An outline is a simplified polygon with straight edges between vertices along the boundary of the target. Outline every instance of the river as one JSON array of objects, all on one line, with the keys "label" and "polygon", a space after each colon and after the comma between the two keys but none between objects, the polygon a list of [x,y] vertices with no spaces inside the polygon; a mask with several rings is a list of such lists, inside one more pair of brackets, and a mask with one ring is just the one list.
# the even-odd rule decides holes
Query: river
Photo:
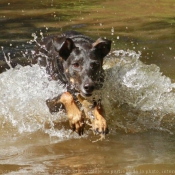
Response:
[{"label": "river", "polygon": [[[12,175],[17,174],[25,174],[34,175],[38,174],[47,175],[58,174],[62,175],[67,174],[79,175],[86,174],[92,174],[99,175],[103,174],[142,175],[146,174],[157,175],[175,175],[175,140],[174,136],[175,130],[175,50],[174,46],[175,38],[175,19],[174,14],[175,4],[174,0],[144,0],[140,1],[134,0],[115,0],[111,1],[105,0],[100,1],[94,0],[59,1],[53,0],[30,1],[14,0],[0,0],[0,44],[1,48],[0,55],[0,107],[0,132],[1,136],[0,143],[0,174]],[[81,138],[70,130],[66,116],[62,113],[50,114],[45,101],[64,91],[64,87],[56,81],[49,81],[44,69],[37,65],[29,66],[30,58],[29,52],[34,49],[34,36],[41,38],[49,34],[59,34],[68,30],[75,30],[96,39],[100,37],[105,37],[112,40],[112,48],[111,52],[104,61],[106,76],[103,88],[93,95],[102,97],[102,102],[106,113],[109,132],[104,141],[92,142],[98,138],[86,126],[85,133]],[[14,69],[10,69],[4,58],[11,59],[13,65],[18,64]]]}]

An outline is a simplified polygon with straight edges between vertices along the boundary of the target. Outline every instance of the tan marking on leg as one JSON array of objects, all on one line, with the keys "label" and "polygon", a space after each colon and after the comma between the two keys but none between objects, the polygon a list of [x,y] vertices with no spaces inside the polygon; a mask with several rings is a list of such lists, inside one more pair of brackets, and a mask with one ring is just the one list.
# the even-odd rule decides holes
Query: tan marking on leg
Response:
[{"label": "tan marking on leg", "polygon": [[87,118],[92,122],[90,123],[92,124],[86,123],[92,127],[91,129],[93,130],[94,134],[96,134],[100,133],[100,139],[99,139],[96,141],[100,140],[105,139],[105,135],[107,130],[107,126],[106,121],[102,115],[102,112],[98,105],[93,108],[92,109],[93,104],[87,101],[87,99],[86,99],[80,95],[77,95],[78,99],[82,105],[85,113],[86,117]]},{"label": "tan marking on leg", "polygon": [[63,93],[60,99],[60,102],[63,103],[66,109],[69,121],[71,128],[81,135],[83,134],[84,124],[84,118],[82,113],[78,108],[75,103],[73,97],[69,92],[64,92],[66,93]]}]

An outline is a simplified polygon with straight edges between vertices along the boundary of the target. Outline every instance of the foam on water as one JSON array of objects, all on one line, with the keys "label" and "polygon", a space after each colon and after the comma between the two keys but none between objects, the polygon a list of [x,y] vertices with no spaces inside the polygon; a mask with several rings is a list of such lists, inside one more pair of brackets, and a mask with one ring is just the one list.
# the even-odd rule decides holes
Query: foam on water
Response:
[{"label": "foam on water", "polygon": [[138,127],[142,125],[142,128],[149,129],[171,130],[175,124],[173,124],[175,111],[175,93],[172,91],[175,86],[171,81],[171,79],[163,75],[160,71],[159,67],[155,65],[146,65],[139,60],[140,54],[141,53],[137,54],[133,51],[126,51],[115,51],[110,55],[111,62],[115,62],[114,66],[107,70],[107,74],[103,92],[103,98],[104,102],[108,107],[105,109],[108,111],[108,115],[113,115],[117,121],[117,116],[116,111],[117,105],[127,107],[127,111],[124,115],[131,125],[131,120]]},{"label": "foam on water", "polygon": [[[159,67],[155,65],[146,65],[139,60],[140,55],[132,51],[115,51],[106,59],[106,63],[103,68],[106,68],[106,78],[102,92],[103,103],[107,114],[108,124],[112,119],[111,126],[125,129],[135,130],[139,131],[140,129],[156,129],[168,131],[172,133],[175,125],[174,119],[175,103],[175,93],[172,91],[175,86],[171,81],[171,79],[163,75],[160,71]],[[12,125],[19,133],[30,132],[35,132],[41,129],[50,136],[55,136],[64,139],[78,136],[72,133],[71,131],[63,128],[55,130],[53,122],[63,122],[67,120],[65,115],[62,113],[50,114],[45,102],[47,99],[52,98],[65,91],[65,89],[61,83],[57,81],[50,80],[48,75],[46,73],[45,68],[40,67],[37,65],[23,67],[19,65],[14,69],[8,70],[0,75],[0,104],[1,108],[0,113],[0,117],[1,125],[3,130],[8,128],[8,124]],[[49,128],[45,126],[49,124]]]},{"label": "foam on water", "polygon": [[59,114],[51,115],[46,105],[45,101],[50,98],[52,98],[61,93],[65,91],[64,87],[59,82],[55,81],[50,81],[48,76],[45,71],[45,68],[39,67],[37,64],[32,66],[27,66],[23,67],[18,65],[15,69],[8,70],[0,75],[0,106],[1,106],[0,115],[2,126],[4,126],[10,122],[13,126],[17,128],[20,133],[25,132],[33,132],[39,129],[44,128],[45,123],[48,122],[53,123],[51,122],[56,120],[60,121],[64,119]]}]

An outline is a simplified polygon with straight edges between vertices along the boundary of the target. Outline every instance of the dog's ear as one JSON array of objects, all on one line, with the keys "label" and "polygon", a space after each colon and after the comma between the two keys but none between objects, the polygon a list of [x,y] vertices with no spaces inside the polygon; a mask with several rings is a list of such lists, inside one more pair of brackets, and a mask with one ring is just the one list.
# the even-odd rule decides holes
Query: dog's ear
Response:
[{"label": "dog's ear", "polygon": [[55,38],[53,42],[54,42],[54,45],[56,49],[59,53],[60,57],[61,57],[65,60],[67,59],[72,51],[75,47],[75,45],[73,41],[71,40],[73,39],[63,37],[61,38]]},{"label": "dog's ear", "polygon": [[100,38],[96,40],[92,45],[92,46],[102,58],[106,56],[110,51],[111,47],[111,40],[109,40]]},{"label": "dog's ear", "polygon": [[65,60],[67,59],[72,51],[75,47],[75,45],[73,41],[69,38],[66,38],[66,39],[63,43],[59,51],[59,55]]}]

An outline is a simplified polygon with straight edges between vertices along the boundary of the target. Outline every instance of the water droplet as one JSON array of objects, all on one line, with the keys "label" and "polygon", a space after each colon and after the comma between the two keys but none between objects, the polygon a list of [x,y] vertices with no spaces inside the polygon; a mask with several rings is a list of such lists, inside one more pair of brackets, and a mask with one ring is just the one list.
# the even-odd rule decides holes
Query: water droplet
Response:
[{"label": "water droplet", "polygon": [[111,30],[111,35],[114,35],[114,27],[112,27]]},{"label": "water droplet", "polygon": [[114,27],[112,27],[111,30],[112,33],[114,33]]}]

